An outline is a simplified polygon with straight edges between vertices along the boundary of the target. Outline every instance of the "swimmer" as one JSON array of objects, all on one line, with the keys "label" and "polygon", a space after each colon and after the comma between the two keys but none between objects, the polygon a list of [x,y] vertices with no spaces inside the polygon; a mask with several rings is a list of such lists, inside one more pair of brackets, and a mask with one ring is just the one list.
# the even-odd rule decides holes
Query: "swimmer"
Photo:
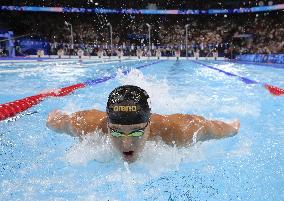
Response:
[{"label": "swimmer", "polygon": [[149,97],[146,91],[136,86],[129,85],[125,85],[117,88],[112,91],[109,96],[105,112],[94,109],[85,111],[81,111],[68,115],[58,110],[51,112],[48,116],[46,124],[48,128],[60,133],[64,133],[82,138],[86,135],[94,134],[96,130],[101,130],[105,135],[109,135],[112,143],[115,148],[121,155],[124,160],[128,162],[134,162],[142,151],[147,140],[154,140],[159,138],[167,144],[174,146],[185,146],[193,142],[193,137],[198,141],[203,141],[213,139],[218,139],[235,135],[239,130],[240,124],[239,120],[226,123],[221,121],[213,120],[207,120],[200,116],[184,114],[161,115],[157,114],[151,114],[151,109],[149,105]]}]

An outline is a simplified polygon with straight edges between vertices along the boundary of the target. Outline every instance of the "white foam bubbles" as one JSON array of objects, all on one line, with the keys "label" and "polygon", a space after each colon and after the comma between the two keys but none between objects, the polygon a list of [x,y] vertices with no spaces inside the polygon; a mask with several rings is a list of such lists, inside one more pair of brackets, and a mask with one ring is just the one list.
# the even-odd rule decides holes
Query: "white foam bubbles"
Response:
[{"label": "white foam bubbles", "polygon": [[114,157],[117,154],[112,145],[110,141],[110,138],[106,135],[101,133],[101,131],[97,131],[93,133],[86,136],[79,142],[75,144],[69,149],[63,159],[64,160],[72,164],[77,165],[84,165],[88,163],[90,161],[95,160],[99,162],[107,162],[111,161]]},{"label": "white foam bubbles", "polygon": [[114,201],[120,201],[120,200],[108,195],[101,195],[97,193],[92,193],[92,195],[85,195],[81,197],[79,197],[80,199],[78,200],[87,201],[111,201],[109,200]]},{"label": "white foam bubbles", "polygon": [[[140,166],[146,168],[147,172],[152,176],[158,176],[165,172],[171,171],[175,171],[179,170],[181,164],[187,163],[188,164],[192,163],[196,163],[209,160],[230,158],[243,157],[247,156],[251,153],[252,141],[249,139],[241,139],[233,147],[226,151],[224,146],[220,146],[220,141],[213,140],[202,142],[198,142],[194,144],[183,147],[174,147],[166,144],[160,140],[147,142],[145,147],[139,159],[135,164]],[[213,166],[205,170],[209,172],[213,171],[214,167]]]},{"label": "white foam bubbles", "polygon": [[[124,164],[123,167],[124,171],[129,174],[132,174],[132,167],[140,167],[144,168],[152,175],[159,175],[164,172],[171,171],[179,169],[179,165],[183,162],[196,162],[202,160],[206,158],[204,152],[206,144],[196,143],[194,146],[178,147],[168,145],[159,139],[154,140],[156,141],[147,141],[145,146],[138,160],[132,164],[129,164],[125,162],[119,164]],[[120,156],[111,144],[111,140],[108,136],[103,134],[99,131],[92,134],[85,137],[79,142],[73,145],[66,153],[62,159],[72,165],[85,165],[90,162],[94,160],[100,162],[107,163],[115,159],[117,160],[121,160]]]},{"label": "white foam bubbles", "polygon": [[82,109],[79,104],[75,104],[74,102],[70,101],[62,108],[62,111],[69,115],[70,115],[75,112],[82,110]]},{"label": "white foam bubbles", "polygon": [[[144,167],[151,176],[158,176],[165,172],[171,171],[175,171],[179,170],[181,164],[186,163],[194,163],[206,160],[211,157],[207,157],[208,150],[214,145],[214,141],[204,142],[206,143],[200,143],[200,142],[182,147],[171,146],[166,144],[159,139],[153,141],[149,141],[147,142],[143,151],[140,156],[139,160],[134,164],[139,166]],[[219,153],[216,153],[217,158]]]},{"label": "white foam bubbles", "polygon": [[224,105],[223,107],[219,108],[219,112],[221,112],[227,114],[232,114],[230,113],[237,114],[243,116],[250,116],[259,117],[260,115],[260,107],[257,103],[253,104],[243,103],[242,104],[228,105]]},{"label": "white foam bubbles", "polygon": [[151,141],[147,142],[143,151],[140,156],[139,160],[136,163],[144,167],[148,170],[151,175],[158,175],[164,172],[166,172],[172,170],[178,170],[180,164],[183,158],[182,154],[179,150],[178,148],[169,146],[165,144],[161,141]]},{"label": "white foam bubbles", "polygon": [[252,140],[248,138],[243,138],[245,139],[241,139],[241,140],[235,147],[235,148],[228,153],[227,156],[231,158],[234,157],[242,157],[250,154],[251,152],[251,148],[253,144]]},{"label": "white foam bubbles", "polygon": [[197,93],[191,93],[184,96],[176,96],[174,88],[170,87],[166,79],[158,79],[154,76],[144,76],[142,72],[137,69],[131,69],[129,73],[125,75],[122,72],[122,70],[119,70],[116,77],[119,82],[123,85],[134,85],[138,86],[147,91],[150,97],[152,111],[157,113],[164,114],[180,113],[184,113],[189,110],[200,110],[208,106],[210,100],[204,96]]},{"label": "white foam bubbles", "polygon": [[[252,144],[250,140],[245,139],[241,139],[230,149],[226,150],[221,146],[222,142],[213,140],[204,142],[198,142],[195,144],[182,147],[168,146],[158,138],[154,141],[148,141],[145,146],[139,158],[136,162],[129,164],[120,160],[119,163],[110,163],[111,168],[99,171],[99,175],[92,175],[96,172],[93,172],[88,185],[83,187],[74,185],[74,189],[86,192],[83,197],[79,196],[80,200],[121,200],[121,192],[124,200],[135,200],[142,194],[145,196],[151,196],[156,193],[150,190],[141,192],[139,186],[143,186],[148,182],[168,172],[178,171],[185,164],[187,168],[191,168],[190,164],[202,162],[201,171],[206,174],[213,174],[216,170],[213,161],[221,159],[228,160],[235,158],[244,157],[250,153]],[[94,160],[104,162],[109,168],[109,162],[114,159],[120,159],[120,156],[114,151],[108,138],[104,135],[94,133],[94,136],[87,136],[82,140],[69,149],[63,159],[75,166],[83,166]],[[69,179],[65,178],[64,183],[69,185]],[[106,186],[111,186],[105,195],[105,190]],[[202,161],[211,161],[211,162],[203,165]],[[119,188],[114,187],[119,186]]]}]

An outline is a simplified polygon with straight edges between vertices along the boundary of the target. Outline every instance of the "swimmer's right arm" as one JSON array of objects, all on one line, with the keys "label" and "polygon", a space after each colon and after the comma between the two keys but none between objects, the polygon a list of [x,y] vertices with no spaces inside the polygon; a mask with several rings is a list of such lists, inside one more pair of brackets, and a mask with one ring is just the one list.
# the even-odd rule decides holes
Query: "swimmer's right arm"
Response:
[{"label": "swimmer's right arm", "polygon": [[64,133],[68,134],[72,136],[79,136],[79,137],[90,133],[95,131],[100,128],[103,132],[107,132],[106,123],[103,121],[106,121],[106,114],[107,113],[96,110],[79,111],[70,115],[69,115],[58,110],[55,110],[48,115],[48,118],[46,124],[48,128],[55,131],[60,133]]}]

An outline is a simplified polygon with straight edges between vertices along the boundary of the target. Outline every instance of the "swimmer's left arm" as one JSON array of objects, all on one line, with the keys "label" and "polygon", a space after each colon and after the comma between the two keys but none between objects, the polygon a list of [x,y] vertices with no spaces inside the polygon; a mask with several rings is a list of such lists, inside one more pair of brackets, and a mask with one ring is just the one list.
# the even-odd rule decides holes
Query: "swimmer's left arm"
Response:
[{"label": "swimmer's left arm", "polygon": [[180,146],[186,145],[188,142],[197,141],[204,141],[212,139],[218,139],[235,135],[239,130],[240,124],[239,119],[228,123],[220,121],[214,120],[207,120],[201,116],[193,115],[176,114],[170,115],[164,115],[152,114],[151,121],[151,130],[152,136],[150,137],[160,136],[166,144],[171,144],[174,142],[175,145]]},{"label": "swimmer's left arm", "polygon": [[240,126],[240,122],[239,120],[235,120],[230,122],[225,122],[214,120],[206,120],[204,123],[204,132],[199,136],[199,140],[203,141],[213,139],[218,139],[232,136],[238,133]]}]

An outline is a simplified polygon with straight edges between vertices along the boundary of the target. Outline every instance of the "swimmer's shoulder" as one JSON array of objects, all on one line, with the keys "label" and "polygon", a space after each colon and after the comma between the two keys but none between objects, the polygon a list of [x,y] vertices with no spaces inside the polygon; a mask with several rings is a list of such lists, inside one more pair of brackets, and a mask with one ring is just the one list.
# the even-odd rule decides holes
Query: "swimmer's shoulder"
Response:
[{"label": "swimmer's shoulder", "polygon": [[202,116],[186,114],[180,114],[176,114],[166,115],[152,114],[151,121],[151,133],[150,138],[154,138],[158,136],[160,136],[163,140],[165,142],[169,145],[172,141],[176,141],[179,144],[183,144],[191,139],[194,132],[195,131],[199,129],[204,123],[205,119]]},{"label": "swimmer's shoulder", "polygon": [[71,120],[73,128],[75,128],[75,129],[77,133],[82,133],[80,132],[84,131],[84,133],[89,133],[94,131],[97,129],[102,129],[103,133],[107,132],[107,119],[106,112],[104,112],[94,109],[91,110],[86,110],[77,112],[72,114],[71,116]]},{"label": "swimmer's shoulder", "polygon": [[151,118],[151,122],[152,122],[156,124],[175,123],[176,122],[193,121],[204,121],[205,119],[204,117],[196,115],[190,114],[183,114],[178,113],[174,114],[166,115],[152,114]]},{"label": "swimmer's shoulder", "polygon": [[88,119],[96,119],[98,117],[102,117],[106,116],[106,112],[103,112],[96,109],[93,109],[89,110],[79,111],[72,114],[73,117],[76,117]]},{"label": "swimmer's shoulder", "polygon": [[152,140],[157,139],[155,138],[159,137],[163,138],[164,134],[164,129],[166,125],[166,115],[154,114],[151,115],[150,126],[150,134],[149,139]]},{"label": "swimmer's shoulder", "polygon": [[172,129],[172,131],[175,129],[176,125],[180,124],[180,123],[184,118],[185,120],[185,115],[181,114],[159,115],[161,114],[152,114],[151,117],[151,131],[153,134],[154,135],[163,135],[168,134]]},{"label": "swimmer's shoulder", "polygon": [[152,113],[151,116],[151,124],[152,122],[155,123],[161,120],[164,116],[165,115],[155,114],[157,113]]}]

